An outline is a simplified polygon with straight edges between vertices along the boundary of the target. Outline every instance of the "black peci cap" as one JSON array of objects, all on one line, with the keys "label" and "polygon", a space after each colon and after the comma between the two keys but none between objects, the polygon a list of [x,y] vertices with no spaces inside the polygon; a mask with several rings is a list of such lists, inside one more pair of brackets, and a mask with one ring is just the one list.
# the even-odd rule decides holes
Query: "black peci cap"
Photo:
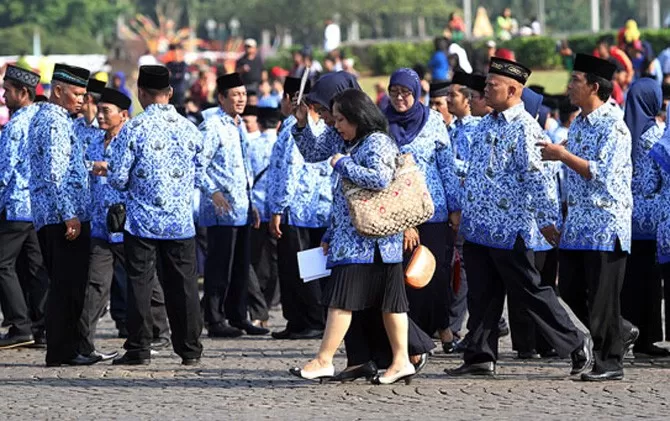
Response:
[{"label": "black peci cap", "polygon": [[531,70],[519,63],[509,60],[496,57],[492,57],[489,69],[489,73],[501,75],[515,80],[524,85],[527,81],[531,74]]},{"label": "black peci cap", "polygon": [[159,65],[145,65],[140,67],[137,85],[140,88],[160,90],[170,87],[170,73],[167,67]]}]

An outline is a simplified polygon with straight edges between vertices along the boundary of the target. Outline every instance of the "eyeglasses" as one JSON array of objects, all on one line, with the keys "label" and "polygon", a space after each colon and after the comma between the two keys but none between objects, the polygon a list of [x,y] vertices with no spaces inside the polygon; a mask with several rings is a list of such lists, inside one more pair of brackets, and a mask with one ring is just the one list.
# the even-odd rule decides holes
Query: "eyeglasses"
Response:
[{"label": "eyeglasses", "polygon": [[406,98],[413,94],[412,93],[409,89],[397,88],[392,88],[388,90],[389,96],[393,98],[397,98],[399,95],[403,98]]}]

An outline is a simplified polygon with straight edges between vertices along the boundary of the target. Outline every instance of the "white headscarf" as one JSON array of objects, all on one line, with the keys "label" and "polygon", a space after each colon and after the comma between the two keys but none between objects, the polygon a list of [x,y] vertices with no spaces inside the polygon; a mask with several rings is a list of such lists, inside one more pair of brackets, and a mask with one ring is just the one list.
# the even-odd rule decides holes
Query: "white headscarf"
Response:
[{"label": "white headscarf", "polygon": [[472,73],[473,69],[469,61],[466,51],[459,45],[453,42],[448,49],[448,55],[455,55],[458,57],[459,65],[465,73]]}]

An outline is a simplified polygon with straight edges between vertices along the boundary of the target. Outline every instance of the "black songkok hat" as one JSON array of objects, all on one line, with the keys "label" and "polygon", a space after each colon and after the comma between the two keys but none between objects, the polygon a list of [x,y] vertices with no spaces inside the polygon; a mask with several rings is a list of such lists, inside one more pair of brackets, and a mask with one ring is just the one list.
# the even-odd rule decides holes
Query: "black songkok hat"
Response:
[{"label": "black songkok hat", "polygon": [[90,74],[88,70],[78,67],[58,63],[55,64],[52,79],[54,81],[60,81],[72,85],[82,87],[87,87]]},{"label": "black songkok hat", "polygon": [[469,87],[471,83],[471,75],[467,73],[463,72],[455,72],[452,78],[451,84],[457,84],[463,86]]},{"label": "black songkok hat", "polygon": [[259,114],[259,110],[257,107],[257,106],[250,105],[246,105],[244,110],[242,114],[240,115],[245,116],[258,116]]},{"label": "black songkok hat", "polygon": [[162,90],[170,87],[170,73],[167,67],[160,65],[145,65],[140,67],[137,85],[139,88],[148,89]]},{"label": "black songkok hat", "polygon": [[670,84],[664,84],[663,83],[662,88],[663,99],[670,99]]},{"label": "black songkok hat", "polygon": [[109,88],[105,88],[102,90],[101,97],[99,103],[107,103],[112,104],[118,106],[122,110],[128,110],[131,104],[131,99],[121,92],[115,89]]},{"label": "black songkok hat", "polygon": [[577,71],[582,72],[600,77],[606,80],[610,81],[617,69],[615,65],[607,60],[601,59],[590,55],[582,54],[577,54],[572,71]]},{"label": "black songkok hat", "polygon": [[515,80],[524,85],[527,81],[531,74],[531,70],[519,63],[512,61],[496,57],[492,57],[490,62],[489,73],[501,75]]},{"label": "black songkok hat", "polygon": [[218,77],[216,82],[217,84],[217,89],[219,93],[221,93],[227,90],[237,87],[244,86],[244,83],[239,73],[232,73],[224,75]]},{"label": "black songkok hat", "polygon": [[429,95],[431,98],[436,97],[442,97],[447,96],[448,92],[448,88],[451,84],[451,82],[439,82],[435,83],[431,83],[430,86]]},{"label": "black songkok hat", "polygon": [[486,76],[479,74],[474,74],[470,75],[470,82],[471,84],[467,86],[475,91],[484,93],[483,92],[486,85]]},{"label": "black songkok hat", "polygon": [[281,120],[282,118],[280,108],[268,107],[259,107],[258,110],[258,118],[261,122],[266,121]]},{"label": "black songkok hat", "polygon": [[[290,77],[286,77],[284,84],[284,94],[287,94],[292,97],[295,94],[299,92],[301,83],[301,78]],[[304,93],[305,95],[310,92],[311,88],[311,83],[309,79],[308,79],[306,84]]]},{"label": "black songkok hat", "polygon": [[102,94],[103,91],[106,85],[106,83],[97,79],[91,78],[88,80],[87,91],[89,93]]},{"label": "black songkok hat", "polygon": [[529,89],[538,94],[542,95],[546,97],[545,93],[545,89],[543,86],[534,84],[528,86]]},{"label": "black songkok hat", "polygon": [[11,65],[7,65],[4,79],[18,82],[30,87],[35,88],[39,84],[40,80],[40,75],[31,71],[18,67]]}]

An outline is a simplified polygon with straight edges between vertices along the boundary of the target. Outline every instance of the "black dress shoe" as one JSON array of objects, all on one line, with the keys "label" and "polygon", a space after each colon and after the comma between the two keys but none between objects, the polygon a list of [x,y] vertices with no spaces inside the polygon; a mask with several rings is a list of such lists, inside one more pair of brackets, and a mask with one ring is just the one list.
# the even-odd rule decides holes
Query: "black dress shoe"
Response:
[{"label": "black dress shoe", "polygon": [[238,337],[243,335],[242,330],[221,323],[219,324],[213,325],[208,328],[208,336],[211,338],[233,338]]},{"label": "black dress shoe", "polygon": [[89,353],[89,357],[99,357],[101,362],[102,361],[106,361],[111,360],[115,358],[119,355],[116,351],[109,353],[105,354],[100,352],[96,350],[94,350],[90,355]]},{"label": "black dress shoe", "polygon": [[640,334],[639,329],[635,326],[633,326],[630,330],[626,336],[624,336],[624,344],[623,342],[624,350],[624,355],[632,351],[634,345],[637,340],[638,339]]},{"label": "black dress shoe", "polygon": [[277,339],[289,339],[291,333],[292,332],[287,329],[284,329],[284,330],[276,332],[272,332],[271,335],[272,338]]},{"label": "black dress shoe", "polygon": [[0,349],[8,349],[20,347],[29,346],[34,344],[34,338],[32,334],[21,335],[13,334],[7,333],[9,334],[0,335]]},{"label": "black dress shoe", "polygon": [[79,354],[71,360],[63,362],[65,365],[76,366],[83,366],[92,365],[96,363],[101,361],[102,359],[99,355],[94,355],[84,356]]},{"label": "black dress shoe", "polygon": [[507,322],[505,318],[501,318],[499,321],[498,325],[499,333],[499,338],[501,338],[509,335],[510,333],[509,327]]},{"label": "black dress shoe", "polygon": [[127,339],[129,335],[128,331],[125,325],[121,325],[117,327],[118,331],[118,338],[123,339]]},{"label": "black dress shoe", "polygon": [[589,381],[594,382],[605,381],[622,380],[624,376],[623,370],[613,370],[611,371],[600,372],[592,371],[588,373],[584,373],[580,376],[582,381]]},{"label": "black dress shoe", "polygon": [[364,378],[368,381],[370,381],[378,374],[378,370],[377,366],[374,361],[370,361],[356,368],[352,369],[346,369],[342,371],[330,379],[332,381],[346,382],[350,382],[360,378]]},{"label": "black dress shoe", "polygon": [[47,346],[46,334],[45,331],[41,330],[40,331],[34,332],[33,335],[34,339],[34,343],[29,347],[31,348],[46,348]]},{"label": "black dress shoe", "polygon": [[231,322],[230,325],[235,328],[239,329],[245,332],[249,335],[265,335],[269,333],[269,329],[264,328],[259,326],[254,326],[250,321],[246,320],[241,322]]},{"label": "black dress shoe", "polygon": [[113,360],[112,365],[148,365],[152,359],[148,358],[144,358],[135,356],[131,358],[127,353]]},{"label": "black dress shoe", "polygon": [[539,359],[542,357],[535,350],[531,350],[529,351],[519,351],[517,354],[517,359],[522,360],[532,360]]},{"label": "black dress shoe", "polygon": [[539,354],[541,358],[546,359],[556,358],[559,357],[559,356],[556,350],[555,349],[551,349],[549,350],[540,352]]},{"label": "black dress shoe", "polygon": [[442,342],[442,348],[445,354],[450,354],[454,353],[455,343],[455,341],[444,341],[446,342]]},{"label": "black dress shoe", "polygon": [[444,371],[450,376],[487,376],[491,377],[495,376],[495,362],[485,362],[483,363],[469,364],[465,363],[459,367],[455,369],[445,369]]},{"label": "black dress shoe", "polygon": [[201,361],[200,357],[196,357],[198,358],[183,358],[182,361],[182,365],[188,366],[192,366],[200,364]]},{"label": "black dress shoe", "polygon": [[288,339],[295,340],[321,339],[323,335],[324,331],[316,329],[306,329],[299,332],[291,332],[288,337]]},{"label": "black dress shoe", "polygon": [[588,336],[585,336],[582,346],[575,350],[571,354],[572,368],[570,374],[573,375],[581,373],[590,368],[593,362],[593,353],[592,349],[593,345],[592,339]]},{"label": "black dress shoe", "polygon": [[647,346],[639,347],[634,347],[634,354],[644,354],[649,356],[658,357],[670,357],[670,350],[652,344]]},{"label": "black dress shoe", "polygon": [[469,337],[465,336],[464,338],[457,342],[454,346],[453,353],[464,353],[468,346],[469,341]]}]

